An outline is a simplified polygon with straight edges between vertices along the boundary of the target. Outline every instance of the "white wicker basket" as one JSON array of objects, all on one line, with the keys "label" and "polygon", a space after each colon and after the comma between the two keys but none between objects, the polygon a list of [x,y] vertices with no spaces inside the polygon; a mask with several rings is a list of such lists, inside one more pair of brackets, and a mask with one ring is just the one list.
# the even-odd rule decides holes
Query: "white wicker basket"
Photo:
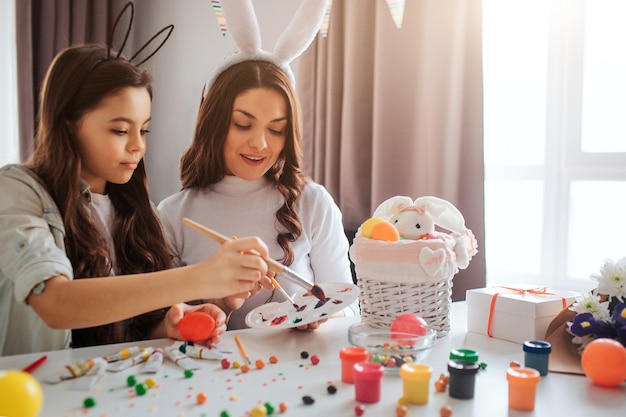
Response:
[{"label": "white wicker basket", "polygon": [[[388,328],[396,317],[402,314],[411,313],[416,314],[423,318],[431,328],[436,329],[438,338],[445,335],[450,331],[450,308],[452,288],[452,280],[458,269],[455,265],[455,257],[451,247],[441,240],[433,241],[405,241],[393,243],[377,241],[357,236],[350,250],[350,254],[355,266],[360,303],[362,321],[379,328]],[[418,259],[422,250],[444,259],[436,273],[429,274]],[[397,258],[406,258],[405,262]],[[376,254],[373,260],[372,253]]]},{"label": "white wicker basket", "polygon": [[357,273],[357,284],[359,288],[359,294],[361,313],[361,320],[368,323],[374,327],[388,328],[396,317],[402,314],[410,313],[417,314],[425,320],[429,326],[437,331],[437,338],[446,335],[450,329],[450,312],[452,277],[435,281],[425,282],[401,282],[397,280],[398,276],[390,276],[385,280],[370,277],[366,268],[355,264]]}]

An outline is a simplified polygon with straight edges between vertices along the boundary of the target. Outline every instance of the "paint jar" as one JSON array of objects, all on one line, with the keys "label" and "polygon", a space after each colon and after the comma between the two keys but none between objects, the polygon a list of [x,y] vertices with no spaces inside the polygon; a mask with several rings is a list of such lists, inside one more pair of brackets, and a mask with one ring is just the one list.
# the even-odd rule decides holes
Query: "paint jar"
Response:
[{"label": "paint jar", "polygon": [[365,348],[350,346],[349,347],[345,347],[340,350],[339,354],[341,361],[341,381],[349,383],[354,383],[353,371],[353,367],[355,363],[362,362],[368,360],[369,356],[369,352]]},{"label": "paint jar", "polygon": [[477,363],[479,359],[479,356],[477,351],[469,349],[455,349],[450,351],[449,359],[457,361],[464,361]]},{"label": "paint jar", "polygon": [[400,373],[403,383],[403,399],[409,403],[414,404],[424,404],[428,402],[430,379],[432,375],[432,368],[426,364],[404,363],[400,369]]},{"label": "paint jar", "polygon": [[448,362],[449,382],[449,393],[450,397],[460,399],[471,399],[474,395],[476,374],[480,367],[478,363],[469,361],[463,361],[451,360]]},{"label": "paint jar", "polygon": [[540,373],[536,369],[524,367],[510,367],[507,371],[507,378],[509,386],[509,408],[522,411],[530,411],[534,410],[536,394],[536,389],[540,379]]},{"label": "paint jar", "polygon": [[380,401],[381,391],[381,382],[384,375],[384,366],[380,363],[364,361],[366,362],[359,362],[354,364],[353,369],[353,374],[355,389],[355,400],[364,403],[375,403]]},{"label": "paint jar", "polygon": [[525,367],[533,368],[539,371],[540,375],[544,376],[548,374],[549,357],[551,352],[551,343],[544,341],[533,340],[523,342],[523,348],[525,360]]}]

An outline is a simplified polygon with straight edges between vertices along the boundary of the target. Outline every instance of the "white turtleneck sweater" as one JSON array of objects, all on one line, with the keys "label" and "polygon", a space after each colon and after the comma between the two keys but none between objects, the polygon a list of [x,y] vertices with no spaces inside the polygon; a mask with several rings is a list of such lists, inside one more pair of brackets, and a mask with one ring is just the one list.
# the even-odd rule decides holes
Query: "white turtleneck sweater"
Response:
[{"label": "white turtleneck sweater", "polygon": [[[235,176],[227,176],[211,189],[188,189],[177,193],[163,200],[158,207],[167,242],[175,267],[197,263],[205,259],[217,250],[218,244],[200,233],[182,224],[181,219],[187,217],[227,236],[258,236],[268,245],[270,257],[280,259],[284,255],[276,240],[278,230],[284,230],[275,217],[276,210],[284,204],[284,198],[266,178],[253,181],[247,181]],[[349,244],[344,232],[341,212],[326,189],[317,183],[308,180],[297,207],[302,227],[302,235],[292,246],[295,261],[288,267],[314,283],[337,282],[353,283],[348,255]],[[265,289],[248,299],[240,309],[232,313],[228,326],[229,330],[246,328],[245,317],[250,310],[268,301],[273,294]],[[278,281],[288,293],[293,294],[299,287],[287,280]],[[358,301],[343,310],[347,316],[358,315]],[[285,301],[280,292],[275,291],[271,301]]]}]

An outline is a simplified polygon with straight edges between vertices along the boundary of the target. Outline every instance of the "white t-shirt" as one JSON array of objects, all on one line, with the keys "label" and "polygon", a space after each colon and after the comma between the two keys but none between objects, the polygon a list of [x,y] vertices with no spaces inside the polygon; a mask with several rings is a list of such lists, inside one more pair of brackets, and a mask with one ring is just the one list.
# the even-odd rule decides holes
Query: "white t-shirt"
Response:
[{"label": "white t-shirt", "polygon": [[[159,204],[158,208],[163,225],[166,240],[175,266],[181,266],[197,263],[207,258],[217,250],[218,244],[200,233],[182,224],[181,219],[187,217],[227,236],[258,236],[268,245],[270,257],[278,260],[283,257],[283,252],[276,240],[277,234],[284,229],[277,221],[275,213],[284,203],[283,195],[265,178],[253,181],[247,181],[234,176],[227,176],[211,189],[187,189],[170,196]],[[291,244],[295,261],[288,267],[314,283],[335,282],[353,283],[348,255],[349,244],[344,232],[341,213],[326,189],[310,180],[306,185],[298,204],[297,209],[302,225],[302,233],[299,239]],[[247,300],[240,309],[232,313],[228,326],[229,330],[247,327],[245,323],[245,315],[254,308],[270,300],[280,302],[285,298],[277,291],[263,291]],[[278,283],[292,295],[299,287],[290,281],[284,280]],[[358,301],[343,310],[350,316],[358,315]]]}]

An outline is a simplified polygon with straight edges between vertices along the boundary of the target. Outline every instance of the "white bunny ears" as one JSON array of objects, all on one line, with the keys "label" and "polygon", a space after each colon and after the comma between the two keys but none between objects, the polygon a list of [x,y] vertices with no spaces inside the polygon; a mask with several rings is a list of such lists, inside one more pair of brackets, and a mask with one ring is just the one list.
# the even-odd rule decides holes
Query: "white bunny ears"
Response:
[{"label": "white bunny ears", "polygon": [[280,67],[288,76],[291,81],[295,86],[295,78],[289,65],[297,57],[309,46],[315,37],[322,23],[327,6],[329,0],[302,0],[300,6],[296,11],[292,20],[279,37],[272,52],[265,51],[261,47],[261,35],[256,15],[251,0],[227,0],[222,3],[223,12],[229,27],[229,31],[238,49],[235,53],[229,55],[221,65],[214,70],[208,82],[208,88],[212,85],[219,74],[231,66],[249,60],[255,60],[268,61]]}]

